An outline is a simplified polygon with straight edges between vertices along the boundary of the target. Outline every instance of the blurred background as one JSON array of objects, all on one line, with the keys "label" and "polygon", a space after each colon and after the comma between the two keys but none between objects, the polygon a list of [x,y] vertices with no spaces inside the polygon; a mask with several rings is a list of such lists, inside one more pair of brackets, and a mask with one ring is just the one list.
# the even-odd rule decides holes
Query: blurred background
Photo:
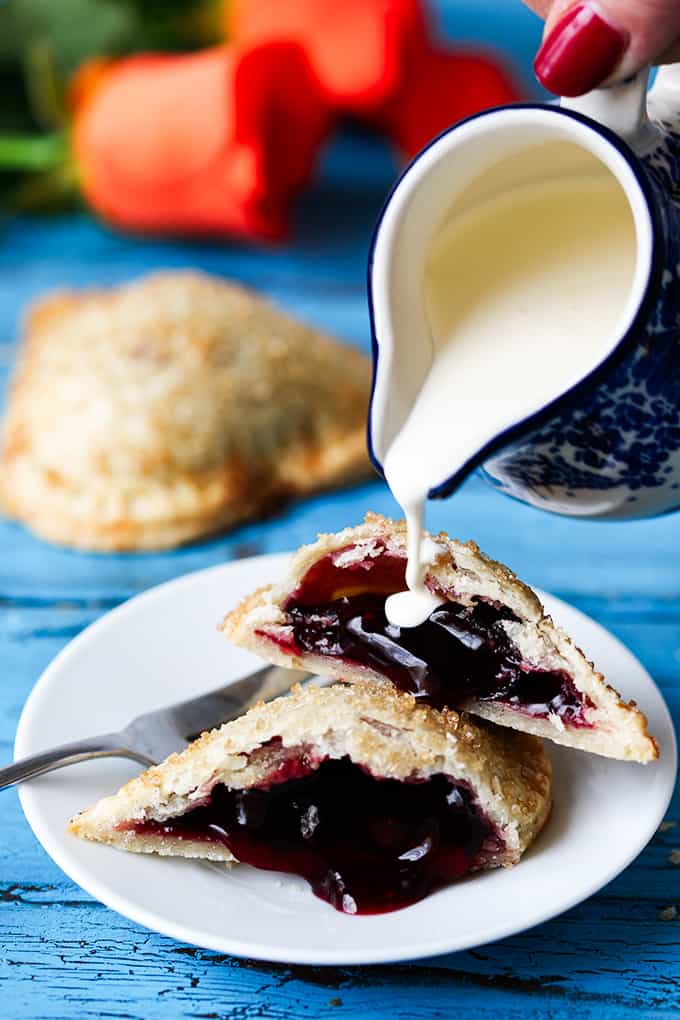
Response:
[{"label": "blurred background", "polygon": [[[0,14],[0,399],[14,366],[21,321],[30,302],[56,288],[116,285],[158,269],[195,268],[250,285],[288,311],[367,352],[371,349],[364,277],[372,230],[388,190],[409,158],[439,130],[484,106],[525,98],[545,98],[530,70],[543,26],[519,0],[96,0],[2,0]],[[180,572],[238,555],[293,548],[320,530],[334,530],[358,519],[368,507],[394,515],[398,509],[382,482],[307,500],[266,524],[251,523],[232,534],[167,555],[84,557],[44,544],[13,523],[0,521],[4,585],[10,597],[34,590],[71,596],[113,589],[121,597]],[[579,585],[597,594],[602,576],[589,568],[595,557],[615,587],[627,583],[616,527],[552,517],[501,498],[474,477],[455,498],[429,507],[430,525],[467,537],[546,588],[565,592],[564,572],[551,556],[556,541],[570,548],[570,570],[579,570]],[[664,549],[672,521],[632,524],[637,540]],[[638,564],[637,585],[650,592],[659,584],[659,565]],[[210,198],[197,218],[190,190]]]},{"label": "blurred background", "polygon": [[[0,354],[5,381],[22,310],[31,299],[54,287],[114,284],[155,268],[189,266],[231,276],[260,288],[292,311],[369,350],[364,275],[372,229],[384,199],[401,168],[435,134],[457,120],[489,105],[542,95],[530,68],[541,33],[541,22],[516,0],[281,0],[0,0]],[[196,192],[205,207],[196,212]]]},{"label": "blurred background", "polygon": [[[22,320],[31,302],[55,289],[117,285],[158,269],[193,268],[245,283],[304,320],[369,353],[370,341],[365,289],[366,262],[373,227],[390,186],[409,159],[439,131],[484,107],[542,95],[530,68],[541,34],[541,22],[518,0],[58,0],[0,0],[0,398],[14,366]],[[350,511],[340,495],[302,506],[258,536],[256,547],[289,548],[317,530],[343,526],[370,507],[397,512],[384,486],[375,484],[371,493],[357,495]],[[15,525],[0,522],[0,537],[13,545],[4,560],[16,562],[20,585],[30,562],[35,564],[37,584],[49,564],[97,578],[130,570],[123,562],[77,559],[35,540]],[[228,537],[205,548],[181,550],[178,562],[162,557],[146,583],[232,553]]]},{"label": "blurred background", "polygon": [[[530,68],[540,36],[540,22],[516,0],[278,0],[19,0],[5,0],[0,3],[0,197],[5,210],[39,212],[68,209],[82,203],[114,225],[138,231],[244,237],[248,240],[280,240],[288,235],[296,200],[309,184],[321,176],[334,142],[343,134],[362,131],[384,155],[381,171],[386,181],[432,137],[462,117],[492,105],[541,95]],[[208,214],[189,210],[190,198],[175,191],[174,206],[163,211],[138,208],[140,191],[161,193],[180,174],[202,175],[203,192],[211,186],[219,167],[207,165],[217,142],[233,155],[224,176],[219,205]],[[236,173],[236,148],[248,143],[251,166]]]}]

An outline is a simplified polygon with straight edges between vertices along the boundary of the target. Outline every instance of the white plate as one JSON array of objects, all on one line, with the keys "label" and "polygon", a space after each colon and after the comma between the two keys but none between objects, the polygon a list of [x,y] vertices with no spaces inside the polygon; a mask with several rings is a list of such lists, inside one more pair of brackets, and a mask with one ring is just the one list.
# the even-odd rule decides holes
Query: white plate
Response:
[{"label": "white plate", "polygon": [[[90,894],[134,921],[182,941],[213,950],[263,960],[316,964],[341,964],[397,961],[468,948],[516,933],[552,917],[590,896],[621,872],[640,852],[661,822],[672,792],[676,770],[676,747],[671,719],[660,693],[638,661],[604,629],[574,609],[552,597],[544,596],[547,608],[623,692],[642,706],[662,749],[660,762],[645,767],[615,762],[550,746],[554,770],[554,810],[546,829],[518,868],[482,874],[436,893],[405,910],[377,916],[343,916],[313,895],[304,880],[240,866],[225,874],[208,865],[136,855],[81,841],[65,832],[68,817],[116,789],[138,771],[132,762],[105,760],[78,765],[28,783],[20,789],[21,803],[34,833],[57,864]],[[20,757],[69,740],[120,728],[138,713],[203,692],[243,675],[258,664],[253,656],[232,647],[215,629],[224,612],[248,591],[281,575],[287,556],[253,558],[192,574],[154,589],[117,608],[78,636],[50,665],[28,699],[19,724],[14,755]]]}]

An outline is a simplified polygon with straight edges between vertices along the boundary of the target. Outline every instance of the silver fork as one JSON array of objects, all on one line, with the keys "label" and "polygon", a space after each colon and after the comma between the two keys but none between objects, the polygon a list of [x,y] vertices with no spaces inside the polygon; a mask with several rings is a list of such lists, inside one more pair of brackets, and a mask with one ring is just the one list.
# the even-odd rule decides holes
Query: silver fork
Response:
[{"label": "silver fork", "polygon": [[30,756],[0,770],[0,789],[69,765],[100,757],[125,757],[148,767],[163,760],[171,753],[180,750],[202,732],[241,715],[257,701],[271,699],[287,691],[293,683],[306,679],[311,675],[301,671],[268,666],[209,694],[140,715],[120,731],[61,745],[47,751]]}]

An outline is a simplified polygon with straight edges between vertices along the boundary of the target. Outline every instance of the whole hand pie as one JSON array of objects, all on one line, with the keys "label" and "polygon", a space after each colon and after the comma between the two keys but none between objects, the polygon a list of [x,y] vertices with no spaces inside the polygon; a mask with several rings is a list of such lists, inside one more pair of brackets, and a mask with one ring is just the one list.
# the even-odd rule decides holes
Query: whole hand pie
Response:
[{"label": "whole hand pie", "polygon": [[416,704],[413,698],[388,687],[361,684],[295,688],[290,695],[255,707],[245,715],[201,737],[180,754],[174,754],[70,821],[71,833],[131,851],[246,863],[265,869],[303,875],[317,895],[346,913],[376,913],[400,908],[471,871],[515,864],[542,828],[550,809],[550,765],[538,739]]},{"label": "whole hand pie", "polygon": [[431,540],[434,552],[425,584],[445,600],[420,627],[398,628],[388,622],[384,610],[386,596],[405,589],[406,526],[369,513],[363,525],[323,537],[298,552],[283,583],[258,590],[225,618],[223,630],[234,642],[279,665],[301,668],[332,678],[347,680],[367,679],[393,685],[434,706],[463,709],[485,719],[570,746],[619,759],[648,763],[659,755],[654,739],[648,734],[645,716],[632,704],[625,704],[564,632],[552,623],[535,594],[505,567],[485,557],[473,543],[462,544],[442,534]]},{"label": "whole hand pie", "polygon": [[188,272],[158,274],[111,291],[55,294],[35,306],[29,315],[23,351],[7,409],[0,460],[0,501],[5,511],[51,541],[88,549],[113,550],[169,547],[230,526],[271,509],[284,500],[371,473],[365,447],[365,422],[370,386],[370,368],[367,358],[287,316],[242,287]]}]

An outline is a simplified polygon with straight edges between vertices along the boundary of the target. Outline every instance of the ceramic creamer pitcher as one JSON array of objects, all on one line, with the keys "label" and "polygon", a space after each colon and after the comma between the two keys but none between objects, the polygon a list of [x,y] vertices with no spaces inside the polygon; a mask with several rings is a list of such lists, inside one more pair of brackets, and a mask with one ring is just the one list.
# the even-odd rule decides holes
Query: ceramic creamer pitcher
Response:
[{"label": "ceramic creamer pitcher", "polygon": [[[497,165],[512,185],[523,185],[564,170],[540,163],[547,142],[568,142],[575,157],[581,152],[602,162],[615,177],[628,200],[635,228],[635,268],[631,292],[606,356],[586,366],[583,376],[566,391],[507,424],[500,434],[489,434],[476,454],[430,489],[429,497],[447,497],[475,467],[501,491],[546,510],[591,517],[630,518],[664,513],[680,507],[680,67],[661,68],[652,91],[647,93],[647,73],[621,86],[556,105],[525,104],[491,110],[464,121],[434,140],[408,167],[391,194],[376,230],[369,271],[374,360],[374,387],[369,418],[369,449],[379,471],[394,437],[404,423],[428,373],[433,355],[424,306],[423,275],[431,246],[458,195],[473,187]],[[537,160],[512,158],[534,150]]]}]

